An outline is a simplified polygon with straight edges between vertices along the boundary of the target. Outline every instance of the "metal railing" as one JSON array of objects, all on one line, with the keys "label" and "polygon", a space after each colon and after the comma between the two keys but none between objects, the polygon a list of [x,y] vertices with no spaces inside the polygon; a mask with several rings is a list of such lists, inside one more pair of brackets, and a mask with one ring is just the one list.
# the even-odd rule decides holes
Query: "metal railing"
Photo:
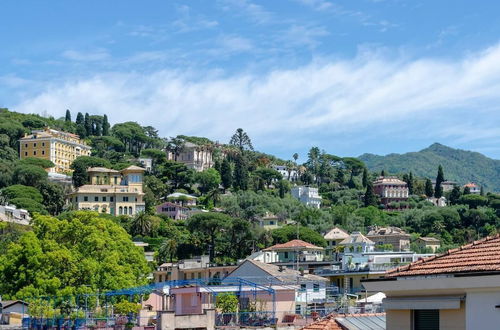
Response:
[{"label": "metal railing", "polygon": [[218,326],[269,326],[277,324],[278,320],[274,316],[274,312],[264,311],[262,312],[250,312],[228,313],[217,313],[216,318],[215,325]]}]

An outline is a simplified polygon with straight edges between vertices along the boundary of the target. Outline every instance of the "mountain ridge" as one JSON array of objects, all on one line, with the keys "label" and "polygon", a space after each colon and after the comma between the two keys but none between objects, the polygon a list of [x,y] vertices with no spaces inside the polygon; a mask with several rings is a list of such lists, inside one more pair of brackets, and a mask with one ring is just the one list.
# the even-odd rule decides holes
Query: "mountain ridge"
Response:
[{"label": "mountain ridge", "polygon": [[370,171],[378,171],[385,170],[386,172],[395,174],[413,172],[416,176],[434,179],[437,174],[437,169],[440,164],[444,169],[445,179],[455,181],[462,185],[468,182],[474,182],[484,187],[486,191],[500,191],[500,160],[490,158],[478,152],[453,148],[436,142],[425,148],[419,151],[403,153],[401,154],[393,153],[382,156],[369,153],[362,154],[358,158],[364,162]]}]

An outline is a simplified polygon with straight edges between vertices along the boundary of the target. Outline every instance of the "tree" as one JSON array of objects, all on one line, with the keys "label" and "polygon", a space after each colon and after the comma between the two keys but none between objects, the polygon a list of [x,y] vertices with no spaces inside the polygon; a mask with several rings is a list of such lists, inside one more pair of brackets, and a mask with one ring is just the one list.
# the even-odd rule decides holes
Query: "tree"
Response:
[{"label": "tree", "polygon": [[152,232],[153,228],[153,221],[152,216],[149,215],[144,212],[139,212],[134,218],[132,221],[131,228],[130,230],[132,235],[134,236],[138,235],[143,236],[150,236]]},{"label": "tree", "polygon": [[178,243],[176,239],[174,238],[171,238],[164,240],[161,245],[159,250],[159,254],[160,264],[169,260],[171,264],[173,261],[173,259],[177,252]]},{"label": "tree", "polygon": [[465,204],[469,205],[469,208],[474,209],[475,209],[480,206],[484,206],[488,204],[488,200],[486,197],[478,195],[471,194],[467,194],[462,196],[459,200],[460,204]]},{"label": "tree", "polygon": [[169,183],[174,190],[181,189],[188,189],[194,178],[195,174],[194,170],[189,168],[185,164],[172,161],[167,161],[159,166],[158,172],[160,177],[164,183]]},{"label": "tree", "polygon": [[202,194],[205,194],[210,191],[214,189],[218,188],[221,182],[221,178],[219,172],[212,168],[210,168],[204,171],[196,173],[194,179],[199,185],[198,189],[199,189]]},{"label": "tree", "polygon": [[294,160],[295,164],[296,163],[298,158],[299,158],[299,154],[298,153],[294,153],[292,156]]},{"label": "tree", "polygon": [[302,240],[321,247],[326,247],[326,242],[322,235],[318,232],[308,227],[300,226],[299,225],[298,230],[296,225],[288,225],[271,231],[272,235],[274,244],[286,243],[287,242],[297,238],[297,232],[298,234],[298,239]]},{"label": "tree", "polygon": [[81,138],[85,138],[87,135],[86,136],[85,120],[83,114],[80,112],[78,112],[76,120],[76,132]]},{"label": "tree", "polygon": [[18,164],[27,165],[33,165],[38,166],[44,169],[48,169],[53,167],[55,166],[53,162],[47,159],[37,158],[31,157],[27,157],[29,158],[25,158],[19,161]]},{"label": "tree", "polygon": [[380,176],[385,177],[386,173],[385,174],[385,170],[382,170],[380,174]]},{"label": "tree", "polygon": [[457,205],[462,194],[459,186],[454,186],[451,192],[450,193],[449,200],[452,205]]},{"label": "tree", "polygon": [[270,168],[261,167],[256,169],[256,170],[252,173],[261,180],[266,186],[267,187],[272,184],[273,181],[277,181],[282,179],[282,177],[281,173],[274,169]]},{"label": "tree", "polygon": [[174,161],[177,161],[177,159],[180,154],[185,149],[185,145],[186,141],[182,138],[177,137],[173,137],[168,141],[167,146],[167,150],[169,150],[174,156]]},{"label": "tree", "polygon": [[362,184],[363,188],[366,188],[368,184],[369,176],[368,171],[365,166],[365,168],[363,170],[362,180]]},{"label": "tree", "polygon": [[233,186],[235,190],[247,190],[248,188],[248,171],[246,161],[243,156],[244,155],[237,155],[235,161],[234,178],[233,182]]},{"label": "tree", "polygon": [[70,168],[74,170],[72,178],[73,179],[73,183],[75,187],[79,187],[85,184],[88,180],[87,169],[91,167],[104,167],[109,168],[112,166],[108,160],[96,157],[88,156],[81,156],[76,158],[70,166]]},{"label": "tree", "polygon": [[246,147],[250,150],[254,150],[250,137],[248,136],[246,132],[244,132],[242,128],[238,128],[231,138],[229,144],[238,147],[241,152],[243,152]]},{"label": "tree", "polygon": [[85,113],[84,122],[85,132],[85,136],[87,137],[92,135],[92,123],[90,117],[91,116],[87,113]]},{"label": "tree", "polygon": [[368,181],[364,198],[364,205],[365,207],[372,206],[377,206],[377,198],[374,191],[373,184],[371,181]]},{"label": "tree", "polygon": [[135,246],[126,231],[111,220],[100,216],[96,212],[79,211],[67,213],[59,219],[48,216],[35,215],[33,219],[33,230],[23,234],[18,241],[10,244],[6,252],[0,255],[0,291],[5,299],[47,295],[70,295],[100,291],[114,290],[146,284],[150,270],[141,249]]},{"label": "tree", "polygon": [[430,198],[431,197],[434,195],[434,190],[432,186],[432,183],[430,179],[426,179],[425,184],[425,195]]},{"label": "tree", "polygon": [[231,164],[228,158],[227,157],[222,161],[221,168],[221,177],[222,185],[224,188],[224,190],[228,189],[232,186],[233,180],[233,175],[232,171]]},{"label": "tree", "polygon": [[280,198],[284,198],[286,194],[286,193],[290,191],[290,185],[288,181],[283,180],[279,180],[277,184],[279,194]]},{"label": "tree", "polygon": [[108,136],[109,134],[110,125],[108,119],[107,115],[105,114],[103,115],[102,130],[102,135],[104,136]]},{"label": "tree", "polygon": [[436,182],[434,192],[434,197],[439,198],[443,196],[443,192],[442,183],[444,180],[444,176],[443,169],[441,165],[439,165],[438,169],[438,173],[436,178]]},{"label": "tree", "polygon": [[192,233],[196,233],[200,235],[200,238],[205,245],[205,248],[209,250],[210,260],[214,260],[215,256],[219,250],[219,246],[215,241],[222,236],[222,232],[228,228],[232,218],[225,214],[210,212],[205,213],[199,213],[192,216],[187,222],[187,227]]},{"label": "tree", "polygon": [[470,188],[469,186],[465,186],[463,193],[463,195],[467,195],[471,194]]},{"label": "tree", "polygon": [[48,176],[47,172],[42,168],[38,166],[34,165],[25,165],[21,164],[16,166],[14,170],[13,177],[13,182],[17,184],[25,185],[30,186],[39,186],[43,182],[47,180]]},{"label": "tree", "polygon": [[239,301],[237,296],[234,293],[228,292],[224,293],[222,293],[217,295],[216,302],[216,308],[221,310],[222,313],[236,313],[238,310],[238,305]]},{"label": "tree", "polygon": [[65,204],[64,192],[60,185],[50,182],[42,182],[39,187],[40,192],[43,197],[43,204],[46,209],[50,215],[57,215],[62,212]]},{"label": "tree", "polygon": [[69,109],[67,109],[66,112],[65,117],[65,121],[67,122],[71,122],[71,114]]}]

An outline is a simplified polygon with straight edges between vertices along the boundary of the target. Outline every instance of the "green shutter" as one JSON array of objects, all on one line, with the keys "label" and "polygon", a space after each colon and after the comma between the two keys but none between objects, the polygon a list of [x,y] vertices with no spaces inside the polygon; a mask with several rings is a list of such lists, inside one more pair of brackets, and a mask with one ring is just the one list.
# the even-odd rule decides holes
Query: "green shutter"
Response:
[{"label": "green shutter", "polygon": [[439,330],[439,310],[414,310],[414,330]]}]

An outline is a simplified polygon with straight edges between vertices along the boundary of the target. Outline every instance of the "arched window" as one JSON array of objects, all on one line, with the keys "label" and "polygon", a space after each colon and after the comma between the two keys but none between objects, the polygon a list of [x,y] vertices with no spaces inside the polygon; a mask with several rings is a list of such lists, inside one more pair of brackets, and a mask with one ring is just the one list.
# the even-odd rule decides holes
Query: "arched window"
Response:
[{"label": "arched window", "polygon": [[129,215],[132,215],[132,207],[129,207]]},{"label": "arched window", "polygon": [[122,215],[123,213],[123,209],[120,205],[119,210],[119,215]]}]

